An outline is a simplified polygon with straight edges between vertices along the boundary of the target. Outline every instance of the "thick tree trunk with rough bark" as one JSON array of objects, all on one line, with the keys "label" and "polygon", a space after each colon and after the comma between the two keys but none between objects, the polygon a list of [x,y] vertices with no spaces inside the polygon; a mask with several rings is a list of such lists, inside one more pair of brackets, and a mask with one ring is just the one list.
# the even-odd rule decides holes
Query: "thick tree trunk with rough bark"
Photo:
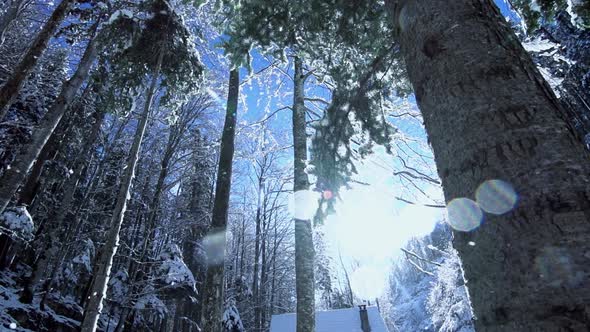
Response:
[{"label": "thick tree trunk with rough bark", "polygon": [[56,8],[35,39],[32,44],[15,69],[10,77],[0,89],[0,121],[4,118],[10,106],[18,94],[28,76],[34,68],[49,42],[68,13],[75,0],[63,0]]},{"label": "thick tree trunk with rough bark", "polygon": [[96,57],[97,52],[96,47],[97,39],[93,38],[88,44],[75,73],[63,86],[59,96],[50,109],[41,120],[39,124],[35,129],[30,142],[22,147],[19,153],[12,164],[10,169],[6,170],[0,180],[0,215],[7,206],[14,195],[46,143],[60,121],[77,92],[88,76],[91,67]]},{"label": "thick tree trunk with rough bark", "polygon": [[[295,218],[295,249],[297,313],[297,332],[315,332],[314,273],[314,252],[311,220],[303,220]],[[294,96],[292,121],[294,144],[294,193],[308,191],[310,187],[308,177],[305,171],[307,156],[307,142],[304,97],[304,87],[305,77],[303,73],[303,65],[300,58],[294,57],[294,64],[295,69],[294,78]],[[296,198],[295,205],[296,210],[300,208]]]},{"label": "thick tree trunk with rough bark", "polygon": [[100,255],[96,262],[95,274],[89,294],[89,298],[86,303],[83,320],[81,326],[81,332],[92,332],[96,331],[99,317],[103,307],[103,300],[106,296],[107,286],[109,279],[114,257],[118,248],[119,242],[119,234],[123,221],[134,175],[144,134],[146,129],[150,110],[156,90],[163,59],[164,51],[161,50],[158,59],[149,88],[147,92],[143,111],[137,125],[133,143],[131,148],[123,177],[122,177],[115,207],[110,224],[110,228],[106,236],[106,240],[104,245],[101,249]]},{"label": "thick tree trunk with rough bark", "polygon": [[454,244],[461,256],[476,320],[477,331],[584,331],[590,328],[590,219],[590,166],[587,153],[567,126],[555,96],[540,75],[495,5],[491,0],[388,0],[398,30],[398,40],[434,152],[447,202],[459,198],[474,198],[478,188],[485,180],[498,179],[511,183],[519,197],[516,208],[502,215],[485,214],[484,223],[472,232],[455,232]]},{"label": "thick tree trunk with rough bark", "polygon": [[[234,69],[230,72],[227,110],[221,142],[220,154],[211,226],[209,233],[220,238],[215,240],[223,243],[223,250],[225,250],[225,238],[228,216],[229,203],[231,184],[232,166],[234,151],[234,144],[239,92],[239,69]],[[223,331],[222,324],[224,293],[224,260],[208,265],[205,281],[203,285],[202,331],[219,332]],[[226,257],[224,251],[222,257]]]}]

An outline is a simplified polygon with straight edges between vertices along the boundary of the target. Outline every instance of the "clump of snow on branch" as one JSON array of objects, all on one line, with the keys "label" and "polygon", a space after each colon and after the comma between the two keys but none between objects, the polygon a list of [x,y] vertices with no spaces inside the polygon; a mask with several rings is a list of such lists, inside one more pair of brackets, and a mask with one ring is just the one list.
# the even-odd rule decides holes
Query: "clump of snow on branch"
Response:
[{"label": "clump of snow on branch", "polygon": [[124,270],[119,270],[110,278],[108,288],[110,294],[109,298],[117,302],[122,303],[125,299],[127,295],[129,290],[127,281],[129,277],[127,272]]},{"label": "clump of snow on branch", "polygon": [[175,244],[170,244],[165,247],[160,256],[162,263],[159,268],[164,283],[171,286],[188,286],[196,292],[195,281],[193,274],[184,262],[180,248]]},{"label": "clump of snow on branch", "polygon": [[241,332],[245,331],[239,312],[237,308],[234,304],[230,304],[225,310],[223,316],[223,324],[225,331],[236,332]]},{"label": "clump of snow on branch", "polygon": [[79,264],[83,266],[88,272],[92,272],[92,259],[95,254],[95,248],[94,244],[92,240],[89,239],[84,242],[83,250],[80,253],[80,254],[73,258],[72,262],[75,264]]},{"label": "clump of snow on branch", "polygon": [[33,230],[34,232],[34,224],[31,216],[24,205],[15,207],[7,208],[0,217],[0,234],[5,233],[14,240],[18,240],[31,241],[34,237]]},{"label": "clump of snow on branch", "polygon": [[152,309],[159,313],[159,314],[163,315],[167,312],[167,308],[163,301],[157,296],[154,288],[150,285],[145,287],[143,293],[144,295],[140,297],[134,305],[134,309],[142,310],[145,309]]}]

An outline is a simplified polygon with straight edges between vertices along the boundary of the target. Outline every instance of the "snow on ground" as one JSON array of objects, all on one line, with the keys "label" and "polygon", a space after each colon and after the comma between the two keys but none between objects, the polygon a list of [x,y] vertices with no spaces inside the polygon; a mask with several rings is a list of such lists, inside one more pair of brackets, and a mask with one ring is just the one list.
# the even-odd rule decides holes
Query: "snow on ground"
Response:
[{"label": "snow on ground", "polygon": [[[21,332],[46,331],[53,331],[57,326],[65,328],[62,331],[75,331],[80,322],[60,314],[47,305],[44,312],[39,309],[39,298],[35,299],[32,304],[28,304],[22,303],[19,299],[19,287],[16,282],[17,278],[17,273],[10,271],[2,271],[0,274],[0,331],[17,331]],[[74,310],[82,310],[73,299],[67,298],[60,298],[55,300],[60,303],[61,309]],[[34,319],[36,326],[35,330],[30,330],[22,325],[30,322]],[[18,317],[27,317],[26,322],[24,318],[18,319]]]}]

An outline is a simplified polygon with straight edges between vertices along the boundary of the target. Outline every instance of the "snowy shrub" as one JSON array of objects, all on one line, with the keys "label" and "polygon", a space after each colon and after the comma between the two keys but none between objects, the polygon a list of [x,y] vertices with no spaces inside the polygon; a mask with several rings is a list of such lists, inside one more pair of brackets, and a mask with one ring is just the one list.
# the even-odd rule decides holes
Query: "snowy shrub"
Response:
[{"label": "snowy shrub", "polygon": [[175,244],[170,244],[165,247],[160,255],[162,262],[158,269],[160,279],[168,286],[173,286],[182,287],[187,286],[196,292],[195,281],[193,274],[184,262],[180,248]]},{"label": "snowy shrub", "polygon": [[238,310],[234,304],[229,304],[223,314],[223,322],[224,330],[228,332],[244,332],[245,330]]},{"label": "snowy shrub", "polygon": [[155,294],[155,290],[152,286],[148,286],[142,291],[143,296],[139,297],[134,306],[133,307],[138,310],[149,309],[155,310],[157,312],[162,316],[167,313],[167,308],[163,301]]},{"label": "snowy shrub", "polygon": [[0,217],[0,234],[3,233],[7,234],[13,240],[31,241],[34,237],[34,224],[32,219],[25,206],[18,206],[16,207],[11,207],[6,209]]},{"label": "snowy shrub", "polygon": [[92,265],[91,267],[92,259],[95,254],[95,248],[94,244],[92,240],[89,239],[85,241],[84,240],[83,249],[79,255],[73,258],[72,263],[82,265],[86,270],[88,272],[92,272]]},{"label": "snowy shrub", "polygon": [[110,278],[108,286],[108,290],[110,293],[109,299],[110,298],[116,302],[123,303],[127,295],[128,291],[128,285],[127,281],[129,277],[127,272],[124,270],[119,270]]}]

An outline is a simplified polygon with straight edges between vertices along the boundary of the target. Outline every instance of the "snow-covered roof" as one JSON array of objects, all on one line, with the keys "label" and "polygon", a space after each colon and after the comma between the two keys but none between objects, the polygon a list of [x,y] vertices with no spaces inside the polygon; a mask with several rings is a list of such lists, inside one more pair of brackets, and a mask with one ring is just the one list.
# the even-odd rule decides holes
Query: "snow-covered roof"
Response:
[{"label": "snow-covered roof", "polygon": [[[358,307],[353,308],[316,312],[316,327],[315,332],[362,332],[360,316]],[[270,332],[296,332],[296,316],[293,312],[289,314],[273,315],[271,321]],[[370,327],[372,332],[389,332],[379,312],[377,307],[373,306],[367,308]]]}]

